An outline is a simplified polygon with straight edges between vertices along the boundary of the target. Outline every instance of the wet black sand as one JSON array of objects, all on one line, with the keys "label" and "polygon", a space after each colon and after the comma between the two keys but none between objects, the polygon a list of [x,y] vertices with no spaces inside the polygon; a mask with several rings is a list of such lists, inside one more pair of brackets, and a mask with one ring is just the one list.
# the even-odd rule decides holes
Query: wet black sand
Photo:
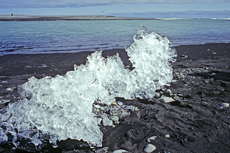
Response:
[{"label": "wet black sand", "polygon": [[[174,80],[169,88],[172,93],[167,90],[161,90],[157,91],[159,94],[174,98],[174,101],[170,103],[163,103],[160,99],[156,98],[150,101],[137,99],[131,100],[127,100],[120,98],[116,99],[124,103],[137,106],[140,110],[127,117],[114,127],[105,127],[101,126],[101,129],[104,134],[103,143],[103,147],[109,147],[109,152],[119,149],[124,149],[134,153],[139,153],[143,152],[145,146],[150,143],[156,146],[155,152],[186,153],[217,153],[230,152],[230,107],[220,107],[224,103],[230,103],[230,44],[206,44],[202,45],[189,45],[176,47],[178,54],[177,62],[173,63],[174,73]],[[0,57],[0,97],[11,102],[16,102],[18,97],[17,90],[17,86],[27,81],[28,77],[33,76],[40,78],[49,75],[54,76],[58,74],[63,75],[68,71],[73,69],[74,64],[80,65],[85,63],[87,55],[92,52],[81,52],[83,53],[65,54],[51,54],[29,55],[8,55]],[[86,143],[70,140],[62,141],[57,149],[53,149],[49,146],[44,147],[42,152],[59,152],[72,153],[76,150],[75,152],[94,152],[94,150],[88,148]],[[125,65],[131,65],[124,50],[112,50],[110,51],[104,51],[103,55],[106,56],[114,54],[118,52],[123,60]],[[0,152],[9,152],[13,144],[0,144]],[[36,151],[28,146],[23,145],[14,152]],[[147,139],[152,136],[157,136],[156,140],[148,143]],[[0,108],[6,107],[9,103],[1,103]],[[13,91],[6,91],[9,87]],[[169,134],[169,138],[164,137]]]}]

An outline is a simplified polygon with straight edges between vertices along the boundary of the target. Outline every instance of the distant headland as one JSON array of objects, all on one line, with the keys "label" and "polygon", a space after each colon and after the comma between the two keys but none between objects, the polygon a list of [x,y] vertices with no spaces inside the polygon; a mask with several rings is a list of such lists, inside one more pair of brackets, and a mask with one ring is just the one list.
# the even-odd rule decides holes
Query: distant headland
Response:
[{"label": "distant headland", "polygon": [[16,15],[10,14],[12,15],[0,15],[0,21],[49,21],[66,20],[155,20],[155,18],[146,18],[128,17],[123,17],[111,16],[97,15],[77,16],[65,16],[50,16],[30,15]]}]

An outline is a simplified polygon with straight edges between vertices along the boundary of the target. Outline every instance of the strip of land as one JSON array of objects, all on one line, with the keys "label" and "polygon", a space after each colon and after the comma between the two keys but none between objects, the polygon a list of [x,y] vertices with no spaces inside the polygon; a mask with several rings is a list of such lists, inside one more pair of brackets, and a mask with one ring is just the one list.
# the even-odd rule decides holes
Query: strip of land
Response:
[{"label": "strip of land", "polygon": [[50,21],[67,20],[152,20],[155,18],[142,18],[130,17],[126,17],[108,16],[98,15],[92,16],[94,15],[88,16],[45,16],[27,15],[0,15],[0,21]]}]

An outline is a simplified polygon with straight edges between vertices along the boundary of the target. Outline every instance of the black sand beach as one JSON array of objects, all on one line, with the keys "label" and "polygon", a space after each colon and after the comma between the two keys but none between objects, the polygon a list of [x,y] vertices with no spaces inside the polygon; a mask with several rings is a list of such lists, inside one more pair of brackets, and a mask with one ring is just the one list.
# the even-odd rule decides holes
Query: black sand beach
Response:
[{"label": "black sand beach", "polygon": [[[125,104],[137,106],[139,110],[124,118],[119,124],[114,127],[100,127],[104,135],[103,140],[103,147],[109,147],[107,152],[113,152],[114,150],[123,149],[131,153],[142,153],[147,144],[153,144],[157,149],[153,152],[168,153],[224,153],[230,152],[230,110],[229,106],[230,100],[230,44],[205,44],[201,45],[189,45],[176,47],[178,54],[177,62],[173,63],[174,77],[171,85],[164,90],[156,91],[161,95],[173,98],[174,101],[167,103],[158,97],[150,101],[137,99],[131,100],[126,100],[122,98],[116,98]],[[86,63],[86,56],[93,52],[79,52],[81,53],[63,54],[49,54],[27,55],[10,55],[0,56],[0,100],[5,100],[0,103],[0,108],[6,107],[10,103],[17,101],[19,98],[17,91],[17,86],[26,82],[29,77],[33,76],[40,78],[47,76],[63,75],[68,71],[73,70],[74,64],[78,65]],[[59,147],[55,149],[48,145],[43,148],[42,152],[84,153],[103,152],[101,148],[90,149],[86,143],[72,140],[68,140],[59,142]],[[40,152],[27,145],[19,146],[17,150],[11,151],[13,144],[0,144],[0,152]],[[105,57],[118,53],[126,66],[131,64],[125,51],[120,49],[115,49],[102,52]],[[148,142],[147,139],[155,135],[157,139]]]}]

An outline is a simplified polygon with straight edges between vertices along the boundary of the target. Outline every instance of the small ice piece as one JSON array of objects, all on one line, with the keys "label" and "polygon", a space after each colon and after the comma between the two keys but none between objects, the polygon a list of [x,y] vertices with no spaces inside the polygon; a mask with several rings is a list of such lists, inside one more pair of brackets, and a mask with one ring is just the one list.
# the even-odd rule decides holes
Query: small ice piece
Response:
[{"label": "small ice piece", "polygon": [[6,88],[6,91],[10,92],[14,90],[11,88]]},{"label": "small ice piece", "polygon": [[41,68],[42,67],[44,68],[48,66],[45,64],[41,64]]},{"label": "small ice piece", "polygon": [[117,122],[119,119],[119,117],[117,116],[111,116],[110,119],[115,122]]},{"label": "small ice piece", "polygon": [[124,104],[120,101],[119,101],[116,103],[120,106],[122,106]]},{"label": "small ice piece", "polygon": [[220,109],[227,108],[229,107],[229,103],[222,103],[220,107]]},{"label": "small ice piece", "polygon": [[173,98],[164,96],[161,96],[160,100],[161,100],[166,103],[169,103],[175,101]]},{"label": "small ice piece", "polygon": [[32,68],[32,66],[28,65],[23,68],[28,69]]},{"label": "small ice piece", "polygon": [[97,124],[100,125],[101,125],[102,118],[97,118]]},{"label": "small ice piece", "polygon": [[169,139],[171,137],[169,136],[171,135],[167,134],[166,133],[165,138]]},{"label": "small ice piece", "polygon": [[121,149],[113,151],[113,153],[127,153],[129,151],[126,150]]},{"label": "small ice piece", "polygon": [[95,108],[100,109],[100,105],[94,105]]},{"label": "small ice piece", "polygon": [[147,142],[155,141],[157,137],[158,136],[151,136],[153,137],[149,137],[147,140]]},{"label": "small ice piece", "polygon": [[109,119],[106,117],[105,119],[104,117],[102,121],[103,125],[104,126],[113,126],[113,121]]},{"label": "small ice piece", "polygon": [[151,153],[156,150],[156,147],[154,145],[150,144],[149,144],[144,148],[144,152],[149,153]]}]

